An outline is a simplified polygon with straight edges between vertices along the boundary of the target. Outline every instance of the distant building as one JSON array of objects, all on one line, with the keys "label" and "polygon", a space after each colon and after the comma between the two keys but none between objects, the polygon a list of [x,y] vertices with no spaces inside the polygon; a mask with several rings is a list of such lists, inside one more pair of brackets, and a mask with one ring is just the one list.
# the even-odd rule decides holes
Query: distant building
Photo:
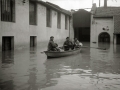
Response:
[{"label": "distant building", "polygon": [[96,3],[95,5],[94,3],[91,11],[92,14],[91,15],[91,42],[107,42],[116,44],[120,44],[120,7],[107,7],[107,0],[104,6],[105,7],[96,7]]},{"label": "distant building", "polygon": [[74,34],[72,26],[72,21],[71,12],[68,11],[63,9],[58,6],[48,2],[46,2],[35,0],[1,0],[0,3],[0,51],[8,50],[12,50],[20,48],[26,48],[44,45],[42,46],[46,47],[50,36],[54,36],[55,37],[55,41],[57,41],[57,43],[63,42],[67,36],[70,36],[72,39],[74,36]]},{"label": "distant building", "polygon": [[91,17],[90,19],[91,13],[83,9],[79,9],[78,11],[74,11],[73,14],[73,20],[74,34],[75,37],[79,39],[77,40],[84,41],[90,41],[90,21]]}]

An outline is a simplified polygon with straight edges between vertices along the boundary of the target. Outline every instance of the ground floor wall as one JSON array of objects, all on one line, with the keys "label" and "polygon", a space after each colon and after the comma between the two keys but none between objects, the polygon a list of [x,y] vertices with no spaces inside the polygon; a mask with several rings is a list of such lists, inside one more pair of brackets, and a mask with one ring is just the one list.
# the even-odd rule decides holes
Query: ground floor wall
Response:
[{"label": "ground floor wall", "polygon": [[[57,27],[55,28],[42,27],[38,27],[30,25],[29,26],[25,32],[20,29],[16,30],[18,29],[17,28],[13,29],[12,27],[14,26],[11,26],[8,28],[7,29],[5,25],[5,28],[3,24],[2,29],[1,31],[0,29],[0,53],[2,50],[6,50],[2,48],[5,48],[6,46],[6,49],[10,50],[10,49],[15,50],[19,50],[23,49],[28,48],[31,46],[40,47],[47,47],[50,37],[50,36],[54,36],[54,40],[57,44],[58,43],[59,46],[63,45],[64,40],[65,42],[66,37],[71,36],[69,37],[74,37],[74,33],[72,28],[71,33],[70,30],[61,29],[57,29]],[[11,31],[8,30],[10,29]],[[19,32],[17,31],[19,30]]]},{"label": "ground floor wall", "polygon": [[[19,43],[19,39],[18,41],[17,37],[13,36],[2,36],[0,42],[0,53],[1,51],[10,50],[18,50],[27,49],[31,47],[36,47],[47,48],[47,44],[48,46],[49,39],[44,41],[42,40],[41,42],[38,37],[39,36],[28,36],[28,38],[29,38],[27,42]],[[58,40],[54,40],[56,44],[57,42],[59,46],[62,46],[65,40],[65,38],[62,38]],[[31,37],[35,37],[35,40],[31,40]],[[32,41],[32,46],[31,44]],[[21,40],[22,42],[22,39]]]},{"label": "ground floor wall", "polygon": [[[91,35],[90,34],[91,38],[90,36],[90,42],[94,42],[98,43],[99,41],[99,36],[103,33],[105,33],[109,35],[110,37],[110,43],[113,43],[114,41],[114,35],[113,37],[114,29],[114,25],[113,18],[93,18],[91,24],[91,33],[90,31]],[[104,34],[103,36],[105,37]],[[107,39],[106,40],[107,42]]]}]

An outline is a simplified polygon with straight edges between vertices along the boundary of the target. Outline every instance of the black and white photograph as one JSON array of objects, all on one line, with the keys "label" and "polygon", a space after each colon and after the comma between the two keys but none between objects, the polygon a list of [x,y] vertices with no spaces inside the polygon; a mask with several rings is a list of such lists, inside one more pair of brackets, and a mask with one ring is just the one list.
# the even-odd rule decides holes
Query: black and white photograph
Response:
[{"label": "black and white photograph", "polygon": [[0,90],[120,90],[120,0],[0,0]]}]

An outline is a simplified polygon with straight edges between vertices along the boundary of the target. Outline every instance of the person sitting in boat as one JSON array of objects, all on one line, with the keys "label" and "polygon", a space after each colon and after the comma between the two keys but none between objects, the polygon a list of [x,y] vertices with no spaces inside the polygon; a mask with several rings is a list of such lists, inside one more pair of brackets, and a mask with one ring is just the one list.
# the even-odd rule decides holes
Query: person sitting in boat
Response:
[{"label": "person sitting in boat", "polygon": [[80,47],[84,45],[80,42],[79,41],[77,38],[74,38],[74,48],[80,48]]},{"label": "person sitting in boat", "polygon": [[73,44],[70,40],[68,36],[66,39],[66,40],[63,45],[65,51],[67,51],[71,49],[74,49]]},{"label": "person sitting in boat", "polygon": [[55,37],[51,36],[48,44],[48,51],[60,51],[58,47],[58,44],[56,43],[54,43],[54,38]]}]

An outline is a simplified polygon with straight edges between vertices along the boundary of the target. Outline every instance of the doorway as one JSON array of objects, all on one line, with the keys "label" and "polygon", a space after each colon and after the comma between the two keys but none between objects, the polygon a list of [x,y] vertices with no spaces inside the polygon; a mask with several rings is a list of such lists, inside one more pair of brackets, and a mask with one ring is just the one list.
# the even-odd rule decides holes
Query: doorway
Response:
[{"label": "doorway", "polygon": [[120,34],[116,34],[117,36],[117,44],[120,44]]},{"label": "doorway", "polygon": [[100,43],[101,42],[110,43],[110,35],[106,32],[104,32],[98,35],[100,36],[98,38]]},{"label": "doorway", "polygon": [[2,51],[14,50],[14,36],[3,36],[2,39]]},{"label": "doorway", "polygon": [[37,45],[37,37],[35,36],[30,36],[30,47],[36,47]]}]

